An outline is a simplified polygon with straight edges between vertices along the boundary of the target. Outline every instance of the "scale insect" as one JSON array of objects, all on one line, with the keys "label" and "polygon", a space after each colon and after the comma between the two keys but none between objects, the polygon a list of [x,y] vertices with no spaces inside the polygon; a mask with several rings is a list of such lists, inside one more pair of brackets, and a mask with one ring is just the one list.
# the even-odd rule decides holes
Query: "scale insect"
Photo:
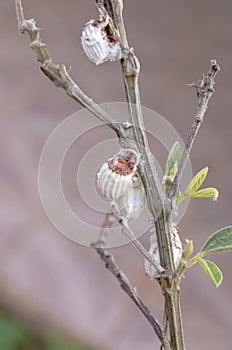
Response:
[{"label": "scale insect", "polygon": [[104,197],[110,201],[114,201],[121,197],[124,193],[130,189],[133,183],[133,177],[136,171],[139,159],[139,157],[135,151],[130,149],[121,149],[119,152],[103,164],[97,173],[97,185]]},{"label": "scale insect", "polygon": [[[178,233],[176,227],[172,227],[174,228],[171,231],[171,239],[173,251],[173,256],[174,260],[175,268],[177,268],[181,260],[182,254],[182,244]],[[160,265],[160,260],[158,246],[156,234],[154,231],[150,239],[150,246],[149,253],[153,259],[159,263]],[[159,274],[155,267],[146,259],[145,259],[144,263],[144,267],[147,275],[152,279],[159,277]]]},{"label": "scale insect", "polygon": [[122,51],[121,46],[110,32],[108,23],[106,21],[96,20],[92,19],[84,25],[83,30],[82,28],[81,43],[84,51],[90,60],[94,62],[97,65],[101,64],[108,61],[114,61],[122,59]]},{"label": "scale insect", "polygon": [[115,203],[122,216],[129,220],[136,218],[140,215],[144,208],[145,204],[145,191],[141,180],[137,173],[136,173],[139,160],[139,156],[133,149],[121,149],[119,152],[102,165],[97,174],[97,186],[105,198]]},{"label": "scale insect", "polygon": [[116,202],[121,213],[128,221],[137,218],[142,212],[144,208],[145,204],[145,199],[146,199],[144,187],[140,178],[137,174],[134,174],[132,178],[132,182],[130,187]]}]

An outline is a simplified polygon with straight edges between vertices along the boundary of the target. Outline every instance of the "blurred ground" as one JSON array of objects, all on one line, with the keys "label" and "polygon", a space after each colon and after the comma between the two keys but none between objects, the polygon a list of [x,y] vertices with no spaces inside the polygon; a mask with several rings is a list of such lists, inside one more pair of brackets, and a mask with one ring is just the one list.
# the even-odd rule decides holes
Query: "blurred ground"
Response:
[{"label": "blurred ground", "polygon": [[35,329],[33,326],[31,327],[25,322],[20,319],[0,310],[0,348],[6,350],[17,350],[21,349],[26,350],[91,350],[87,345],[68,340],[48,331],[43,332],[42,330]]},{"label": "blurred ground", "polygon": [[[0,131],[1,172],[0,189],[1,193],[0,212],[1,221],[0,256],[0,293],[2,302],[50,327],[55,325],[74,338],[88,340],[92,346],[103,350],[154,349],[154,344],[158,344],[148,324],[119,288],[116,282],[104,268],[95,253],[64,238],[51,224],[41,206],[37,183],[38,164],[42,148],[51,131],[65,118],[81,108],[54,86],[41,74],[33,53],[29,48],[28,39],[18,33],[13,2],[1,1],[0,6],[0,61],[1,126]],[[217,1],[211,0],[186,2],[182,0],[173,2],[148,0],[141,5],[141,0],[127,0],[125,6],[125,17],[130,43],[135,49],[142,63],[141,88],[143,104],[165,116],[184,138],[191,123],[196,106],[194,91],[186,86],[208,70],[210,59],[216,57],[221,66],[221,72],[217,80],[216,93],[213,97],[191,159],[194,173],[207,164],[210,169],[207,184],[218,186],[221,195],[217,203],[206,200],[193,200],[179,227],[182,238],[194,239],[196,250],[200,248],[208,236],[221,227],[232,224],[231,209],[232,200],[231,179],[232,170],[231,153],[232,144],[231,131],[231,69],[232,47],[231,36],[232,28],[231,19],[232,3],[228,0]],[[23,0],[26,18],[35,18],[39,26],[44,29],[42,34],[55,61],[72,67],[72,76],[89,95],[99,102],[124,101],[123,86],[119,72],[119,64],[106,64],[96,68],[82,53],[79,36],[82,25],[91,18],[95,18],[96,12],[93,1]],[[187,349],[229,349],[232,343],[231,326],[231,253],[214,257],[224,273],[224,281],[220,289],[215,289],[199,268],[195,267],[188,274],[183,284],[182,295],[184,320]],[[142,265],[143,258],[129,245],[113,250],[119,262],[152,309],[161,316],[161,298],[158,287],[145,278]]]}]

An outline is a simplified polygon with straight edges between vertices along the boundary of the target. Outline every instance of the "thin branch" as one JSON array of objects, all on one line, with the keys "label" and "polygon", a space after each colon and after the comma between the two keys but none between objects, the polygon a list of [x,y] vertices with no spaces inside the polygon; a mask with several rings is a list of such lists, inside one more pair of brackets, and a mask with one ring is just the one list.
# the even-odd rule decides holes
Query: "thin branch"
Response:
[{"label": "thin branch", "polygon": [[144,303],[138,294],[136,290],[130,283],[127,277],[119,268],[115,262],[113,256],[107,252],[107,251],[104,247],[104,243],[101,241],[96,241],[98,242],[92,243],[92,247],[96,250],[99,255],[104,262],[107,269],[116,277],[119,282],[121,287],[140,310],[146,318],[152,327],[154,331],[163,345],[164,349],[171,350],[170,344],[168,338],[163,333],[161,326],[158,321],[151,313],[148,307]]},{"label": "thin branch", "polygon": [[118,280],[122,289],[124,290],[142,312],[145,316],[151,325],[155,332],[159,338],[162,344],[166,343],[166,349],[168,349],[169,341],[165,334],[163,335],[162,329],[159,323],[155,317],[151,313],[148,307],[144,304],[142,300],[138,295],[135,288],[132,287],[127,277],[119,268],[116,264],[114,260],[113,256],[108,253],[105,248],[106,240],[108,233],[112,226],[114,221],[114,217],[117,217],[118,221],[122,221],[121,216],[119,218],[119,213],[114,211],[114,216],[110,213],[106,214],[105,220],[102,225],[102,228],[100,232],[100,236],[98,241],[92,243],[91,245],[97,252],[101,258],[105,263],[106,268],[109,269]]},{"label": "thin branch", "polygon": [[79,87],[72,79],[69,74],[65,65],[59,65],[54,63],[48,51],[46,43],[43,43],[40,37],[40,30],[33,19],[29,20],[25,20],[21,0],[15,0],[16,11],[18,23],[19,30],[20,32],[29,36],[31,42],[30,46],[35,52],[37,56],[37,60],[41,63],[41,70],[54,84],[57,87],[63,88],[69,96],[75,100],[80,104],[87,109],[105,124],[118,134],[117,135],[123,138],[126,138],[126,134],[124,129],[122,125],[111,118],[111,116],[82,91]]},{"label": "thin branch", "polygon": [[123,0],[105,0],[105,3],[110,3],[113,10],[115,25],[119,32],[121,39],[121,44],[124,50],[124,56],[121,61],[126,95],[129,104],[135,141],[139,150],[143,164],[140,169],[140,174],[143,181],[146,192],[149,210],[153,216],[155,224],[160,260],[162,266],[165,270],[165,275],[162,277],[161,282],[169,317],[168,320],[171,339],[171,346],[173,350],[184,350],[184,340],[179,295],[179,282],[175,277],[175,270],[170,232],[173,218],[171,203],[166,197],[157,174],[153,157],[148,145],[147,136],[145,130],[140,100],[140,95],[138,82],[138,78],[140,71],[140,64],[132,49],[130,49],[127,41],[122,12],[123,8]]},{"label": "thin branch", "polygon": [[104,0],[104,4],[110,4],[112,9],[115,26],[119,33],[121,40],[121,44],[124,51],[124,58],[122,61],[122,70],[127,100],[129,105],[132,122],[133,136],[141,156],[142,161],[140,165],[140,173],[147,195],[148,206],[156,223],[157,237],[160,250],[160,256],[161,264],[165,269],[167,275],[171,276],[174,272],[174,265],[171,241],[169,232],[168,217],[170,213],[170,209],[169,204],[166,200],[156,169],[153,156],[149,148],[143,119],[138,81],[140,70],[140,66],[138,58],[134,55],[134,50],[129,48],[124,23],[122,11],[123,11],[123,0]]},{"label": "thin branch", "polygon": [[105,217],[105,219],[102,225],[101,231],[100,232],[100,236],[99,240],[105,243],[110,230],[111,230],[112,226],[114,222],[114,217],[111,213],[107,213]]},{"label": "thin branch", "polygon": [[123,216],[122,216],[115,203],[111,203],[111,209],[112,213],[122,227],[123,231],[123,232],[126,236],[132,243],[148,261],[155,267],[157,271],[161,276],[163,275],[165,271],[161,265],[155,260],[152,257],[138,240],[135,235],[133,231],[128,224],[127,219]]},{"label": "thin branch", "polygon": [[207,75],[203,76],[202,80],[201,80],[189,85],[195,87],[197,91],[198,101],[198,105],[196,114],[194,118],[193,124],[189,133],[187,140],[181,160],[179,165],[178,170],[173,182],[170,193],[170,198],[175,198],[179,189],[180,184],[187,161],[198,132],[204,120],[204,116],[207,110],[209,101],[213,94],[215,90],[214,88],[215,84],[215,78],[217,74],[220,70],[220,67],[215,59],[212,59],[210,62],[211,67]]}]

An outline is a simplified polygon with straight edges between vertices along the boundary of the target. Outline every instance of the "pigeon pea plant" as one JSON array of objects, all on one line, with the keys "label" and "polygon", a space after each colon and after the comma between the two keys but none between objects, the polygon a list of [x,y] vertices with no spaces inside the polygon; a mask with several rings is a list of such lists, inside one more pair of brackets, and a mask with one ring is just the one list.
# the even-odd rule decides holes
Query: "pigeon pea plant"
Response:
[{"label": "pigeon pea plant", "polygon": [[[35,52],[43,73],[57,86],[65,90],[68,95],[87,109],[116,133],[120,146],[119,152],[102,165],[97,175],[97,184],[102,193],[111,203],[111,211],[106,217],[99,240],[91,244],[108,268],[118,280],[122,288],[129,296],[144,315],[158,337],[160,341],[162,349],[185,350],[180,301],[180,282],[187,269],[198,263],[217,287],[222,281],[222,274],[219,268],[211,261],[204,259],[206,255],[218,252],[232,250],[232,227],[227,227],[214,233],[195,256],[191,257],[193,253],[193,241],[187,242],[183,248],[176,226],[176,218],[179,204],[186,198],[208,197],[214,200],[218,199],[218,191],[214,188],[206,188],[200,189],[208,173],[207,166],[194,176],[184,193],[179,192],[180,184],[187,160],[199,129],[202,124],[209,100],[214,92],[215,78],[220,69],[215,59],[210,60],[210,70],[202,79],[192,84],[196,89],[198,101],[197,110],[183,150],[177,141],[173,146],[169,154],[166,165],[164,179],[160,180],[157,174],[154,158],[150,150],[145,130],[140,102],[140,96],[138,80],[140,71],[140,65],[134,51],[128,44],[122,13],[123,7],[123,0],[96,0],[98,19],[88,21],[82,30],[81,41],[84,50],[89,59],[98,65],[108,61],[120,60],[123,78],[130,115],[130,120],[120,123],[113,119],[107,112],[84,93],[77,84],[73,81],[64,65],[55,64],[40,36],[40,30],[33,19],[27,21],[24,16],[21,1],[15,0],[18,23],[20,32],[29,36],[31,47]],[[145,257],[145,269],[148,276],[159,283],[164,298],[165,322],[162,326],[153,315],[131,284],[123,272],[119,269],[112,256],[106,251],[105,246],[106,233],[113,223],[113,217],[122,225],[122,230]],[[154,229],[151,236],[149,252],[145,249],[135,237],[133,232],[128,223],[132,219],[139,216],[145,203],[145,198],[154,223]]]}]

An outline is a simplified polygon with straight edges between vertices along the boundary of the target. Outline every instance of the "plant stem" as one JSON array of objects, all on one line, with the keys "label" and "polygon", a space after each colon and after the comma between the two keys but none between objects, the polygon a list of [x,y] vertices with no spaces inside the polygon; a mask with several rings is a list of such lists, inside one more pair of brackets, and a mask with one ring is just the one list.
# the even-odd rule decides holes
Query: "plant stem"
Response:
[{"label": "plant stem", "polygon": [[158,244],[161,264],[165,270],[165,277],[161,277],[161,283],[165,299],[165,303],[167,307],[169,327],[171,339],[171,346],[173,350],[184,350],[184,340],[180,306],[179,295],[179,281],[173,278],[175,270],[174,263],[170,231],[172,226],[172,220],[171,209],[161,186],[151,152],[149,148],[147,137],[145,130],[140,100],[140,96],[138,80],[140,69],[140,64],[132,49],[129,48],[122,14],[123,4],[123,0],[109,0],[105,3],[110,3],[113,14],[115,27],[118,31],[121,38],[121,44],[126,56],[122,61],[122,69],[127,100],[128,102],[132,121],[133,135],[144,165],[140,168],[140,174],[143,181],[147,197],[149,209],[153,217],[155,224]]},{"label": "plant stem", "polygon": [[210,64],[210,69],[207,75],[204,75],[202,79],[189,85],[195,87],[197,91],[198,101],[197,111],[195,115],[193,123],[191,129],[187,138],[187,140],[180,163],[178,169],[177,173],[175,177],[169,193],[169,198],[175,198],[178,192],[180,184],[185,167],[187,161],[191,150],[199,130],[204,120],[204,116],[207,110],[209,101],[212,96],[214,92],[215,80],[217,74],[220,70],[220,67],[215,59],[211,59]]},{"label": "plant stem", "polygon": [[170,288],[168,288],[168,285],[164,290],[164,294],[167,313],[168,316],[170,333],[172,350],[185,350],[184,339],[181,312],[180,298],[180,294],[179,279],[174,278],[171,282]]}]

